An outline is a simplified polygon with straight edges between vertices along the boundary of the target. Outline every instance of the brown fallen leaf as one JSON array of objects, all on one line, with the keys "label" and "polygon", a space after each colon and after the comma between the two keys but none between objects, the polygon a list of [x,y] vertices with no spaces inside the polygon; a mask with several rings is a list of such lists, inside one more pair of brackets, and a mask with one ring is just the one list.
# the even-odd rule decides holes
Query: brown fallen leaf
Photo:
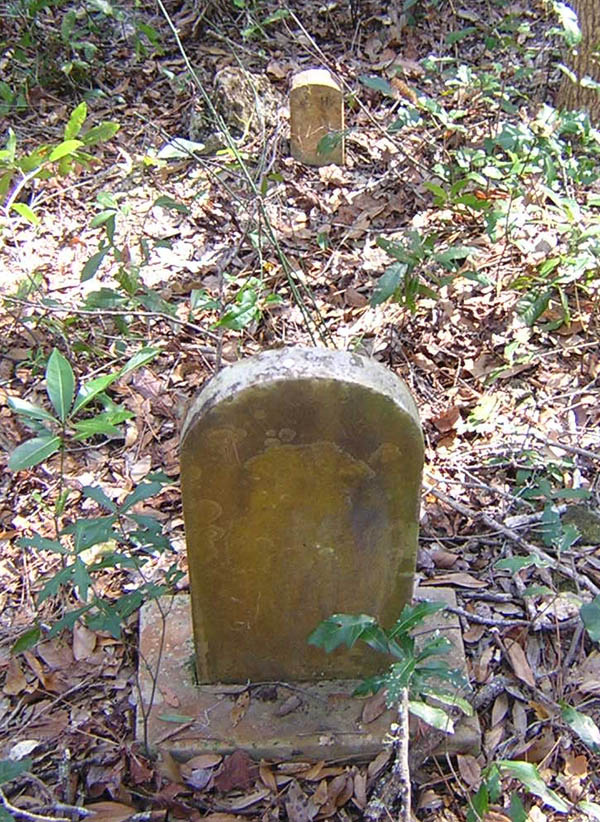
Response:
[{"label": "brown fallen leaf", "polygon": [[27,688],[27,681],[23,673],[20,663],[16,657],[11,657],[8,664],[8,668],[3,690],[6,695],[13,696],[17,695]]},{"label": "brown fallen leaf", "polygon": [[354,790],[353,801],[361,811],[366,807],[367,801],[367,795],[366,791],[367,787],[367,777],[364,771],[358,771],[354,777]]},{"label": "brown fallen leaf", "polygon": [[252,793],[239,798],[231,802],[230,806],[233,811],[239,810],[240,811],[246,809],[268,797],[271,791],[267,788],[262,788]]},{"label": "brown fallen leaf", "polygon": [[361,721],[367,724],[372,722],[380,716],[387,710],[386,697],[386,690],[382,690],[365,700],[361,714]]},{"label": "brown fallen leaf", "polygon": [[452,406],[442,414],[431,419],[431,421],[440,433],[446,433],[452,430],[460,417],[460,409],[456,406]]},{"label": "brown fallen leaf", "polygon": [[291,713],[295,710],[302,705],[302,700],[300,696],[296,694],[292,694],[284,700],[278,708],[276,712],[276,716],[282,717],[287,715]]},{"label": "brown fallen leaf", "polygon": [[310,803],[308,798],[301,789],[297,781],[294,780],[291,784],[286,796],[285,807],[289,822],[311,822],[318,813],[318,808]]},{"label": "brown fallen leaf", "polygon": [[214,783],[218,791],[225,793],[235,788],[244,789],[248,788],[252,783],[257,770],[257,766],[246,752],[241,750],[237,750],[225,758],[219,771],[215,776]]},{"label": "brown fallen leaf", "polygon": [[583,791],[582,781],[586,779],[588,775],[588,765],[587,758],[583,755],[577,755],[569,754],[565,756],[564,777],[564,787],[570,800],[575,803],[581,798]]},{"label": "brown fallen leaf", "polygon": [[457,760],[459,771],[463,780],[470,789],[477,790],[481,781],[481,767],[475,757],[471,755],[458,755]]},{"label": "brown fallen leaf", "polygon": [[517,677],[533,688],[535,685],[535,677],[524,652],[521,646],[515,641],[511,639],[506,639],[505,646],[510,663]]},{"label": "brown fallen leaf", "polygon": [[370,762],[367,769],[367,775],[369,779],[377,776],[385,767],[391,756],[391,750],[387,749],[380,752],[375,759]]},{"label": "brown fallen leaf", "polygon": [[271,767],[265,763],[261,761],[259,768],[259,776],[264,785],[275,794],[278,792],[277,781]]},{"label": "brown fallen leaf", "polygon": [[73,627],[73,655],[76,661],[87,659],[94,652],[97,642],[97,636],[95,632],[89,629],[78,620]]},{"label": "brown fallen leaf", "polygon": [[[138,812],[136,808],[118,802],[108,801],[103,801],[91,804],[85,808],[93,813],[89,818],[95,822],[122,822]],[[162,811],[162,817],[157,818],[164,818],[166,811]]]}]

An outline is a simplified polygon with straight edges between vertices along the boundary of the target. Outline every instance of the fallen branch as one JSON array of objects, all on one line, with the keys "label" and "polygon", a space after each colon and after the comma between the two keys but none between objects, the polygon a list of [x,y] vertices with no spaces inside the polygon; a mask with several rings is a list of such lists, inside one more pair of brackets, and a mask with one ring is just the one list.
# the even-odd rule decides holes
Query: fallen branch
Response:
[{"label": "fallen branch", "polygon": [[600,588],[585,575],[581,574],[575,569],[557,560],[536,545],[526,540],[517,533],[484,512],[478,512],[464,505],[453,498],[432,487],[425,487],[424,492],[432,494],[438,499],[451,507],[469,519],[482,521],[488,527],[504,535],[522,548],[544,560],[548,565],[574,581],[580,586],[590,591],[595,595],[600,594]]},{"label": "fallen branch", "polygon": [[364,812],[364,818],[370,822],[379,822],[395,818],[400,822],[411,822],[411,790],[409,757],[408,688],[404,688],[397,712],[398,722],[392,725],[390,731],[391,743],[394,753],[392,769],[379,779],[374,788]]}]

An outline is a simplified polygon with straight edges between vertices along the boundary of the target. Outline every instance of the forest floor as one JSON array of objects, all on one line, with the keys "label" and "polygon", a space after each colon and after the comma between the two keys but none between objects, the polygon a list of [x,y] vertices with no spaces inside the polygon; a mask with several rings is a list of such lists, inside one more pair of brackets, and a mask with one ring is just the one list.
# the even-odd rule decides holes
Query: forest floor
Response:
[{"label": "forest floor", "polygon": [[[418,575],[420,583],[451,586],[457,593],[468,664],[483,733],[481,754],[430,760],[414,775],[414,816],[420,820],[464,820],[489,764],[512,759],[532,763],[547,789],[502,770],[502,793],[490,796],[485,820],[524,819],[511,796],[521,797],[529,820],[600,818],[579,803],[599,795],[600,656],[578,613],[600,591],[599,465],[600,451],[598,254],[600,138],[581,115],[558,116],[552,107],[561,76],[558,22],[543,3],[466,1],[460,5],[423,3],[418,19],[363,1],[353,18],[344,5],[293,2],[274,15],[261,4],[214,4],[207,14],[169,0],[166,8],[186,55],[178,48],[164,13],[128,3],[117,14],[79,13],[65,22],[66,7],[47,8],[26,25],[18,14],[5,17],[15,44],[27,28],[30,40],[17,64],[5,53],[6,82],[22,80],[28,107],[5,106],[5,120],[17,136],[17,156],[61,142],[72,111],[86,94],[88,127],[112,120],[121,126],[114,138],[90,148],[90,167],[77,163],[62,177],[48,161],[46,179],[29,179],[16,200],[32,209],[0,213],[2,344],[0,401],[2,465],[30,433],[8,398],[19,398],[48,408],[44,375],[51,350],[59,348],[80,381],[116,374],[102,401],[116,428],[65,428],[69,448],[32,467],[2,472],[0,511],[0,760],[34,762],[2,787],[3,818],[80,819],[70,805],[86,806],[97,820],[184,818],[289,820],[362,819],[370,790],[390,761],[248,764],[233,771],[227,759],[214,758],[163,777],[133,738],[137,616],[122,613],[123,632],[78,619],[71,631],[49,634],[51,624],[86,599],[76,582],[58,587],[68,562],[39,538],[69,542],[76,524],[99,514],[98,500],[84,490],[97,484],[115,505],[142,486],[160,489],[152,500],[138,496],[133,512],[157,518],[173,552],[152,556],[144,568],[144,583],[159,583],[175,561],[177,590],[187,591],[187,569],[178,477],[179,426],[188,403],[217,368],[267,348],[301,344],[353,350],[374,357],[407,381],[418,407],[427,444]],[[291,75],[314,66],[328,67],[343,86],[346,105],[346,165],[310,168],[289,157],[287,99]],[[214,124],[193,129],[205,96],[216,102],[215,76],[226,67],[267,81],[272,105],[248,114],[231,121],[227,96],[215,105],[235,142],[216,151],[171,157],[174,137],[202,142]],[[110,605],[141,584],[138,566],[106,567],[87,555],[95,595]],[[121,375],[117,371],[142,348],[141,366]],[[14,643],[33,631],[39,641],[14,654]],[[58,579],[52,597],[37,599],[49,579]],[[70,60],[69,81],[58,66]],[[55,505],[66,488],[64,511]],[[143,39],[158,34],[156,48]]]}]

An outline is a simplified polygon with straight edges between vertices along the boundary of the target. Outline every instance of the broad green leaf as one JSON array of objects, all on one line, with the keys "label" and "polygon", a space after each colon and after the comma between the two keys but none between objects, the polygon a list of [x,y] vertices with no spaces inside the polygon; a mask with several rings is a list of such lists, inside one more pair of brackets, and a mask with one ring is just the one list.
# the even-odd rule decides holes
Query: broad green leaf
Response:
[{"label": "broad green leaf", "polygon": [[444,704],[457,707],[467,716],[473,716],[473,709],[469,702],[463,698],[455,694],[437,689],[433,688],[421,688],[420,692],[422,696],[428,696],[437,700]]},{"label": "broad green leaf", "polygon": [[566,723],[570,726],[584,743],[595,753],[600,753],[600,730],[594,721],[587,715],[579,711],[563,702],[561,702],[561,714]]},{"label": "broad green leaf", "polygon": [[93,583],[86,566],[79,556],[77,557],[74,564],[73,571],[73,584],[76,590],[78,590],[80,599],[85,602],[87,599],[89,589]]},{"label": "broad green leaf", "polygon": [[37,627],[35,627],[30,629],[20,636],[12,646],[11,653],[16,655],[35,646],[39,641],[41,637],[41,630]]},{"label": "broad green leaf", "polygon": [[64,630],[72,630],[75,624],[80,618],[84,614],[89,611],[93,604],[89,604],[67,613],[53,625],[47,635],[48,639],[52,639]]},{"label": "broad green leaf", "polygon": [[449,652],[453,647],[452,643],[445,636],[439,636],[425,643],[421,650],[417,653],[417,661],[420,662],[434,655],[445,654]]},{"label": "broad green leaf", "polygon": [[59,160],[63,157],[72,155],[74,153],[84,144],[81,140],[74,139],[64,141],[53,149],[48,158],[49,162],[53,162]]},{"label": "broad green leaf", "polygon": [[119,376],[123,376],[144,365],[153,360],[157,355],[161,353],[161,349],[152,347],[144,347],[129,359],[123,368],[119,372]]},{"label": "broad green leaf", "polygon": [[51,596],[54,596],[59,590],[61,585],[66,584],[70,579],[72,574],[73,566],[69,565],[58,572],[47,581],[38,595],[37,603],[41,604]]},{"label": "broad green leaf", "polygon": [[86,146],[90,146],[99,143],[108,141],[117,133],[120,127],[118,123],[109,121],[106,121],[88,130],[82,137],[83,141]]},{"label": "broad green leaf", "polygon": [[600,822],[600,804],[590,801],[584,800],[579,802],[576,807],[596,822]]},{"label": "broad green leaf", "polygon": [[82,490],[85,497],[93,500],[99,504],[100,506],[113,513],[117,512],[117,508],[115,504],[106,494],[100,486],[84,486]]},{"label": "broad green leaf", "polygon": [[509,813],[511,822],[527,822],[528,815],[519,796],[515,793],[511,794]]},{"label": "broad green leaf", "polygon": [[364,614],[355,615],[343,614],[334,614],[322,622],[317,627],[310,635],[308,639],[309,644],[322,648],[328,653],[345,644],[349,649],[355,644],[365,629],[371,629],[377,624],[375,618]]},{"label": "broad green leaf", "polygon": [[387,268],[378,280],[371,297],[370,303],[372,307],[379,305],[392,297],[395,293],[404,283],[408,268],[408,264],[401,262],[397,262]]},{"label": "broad green leaf", "polygon": [[58,421],[54,416],[44,409],[18,397],[8,397],[8,404],[17,414],[38,420],[47,421],[58,423]]},{"label": "broad green leaf", "polygon": [[129,494],[127,496],[119,508],[120,513],[126,513],[130,508],[138,502],[149,498],[157,494],[162,488],[161,483],[155,482],[146,482],[139,485]]},{"label": "broad green leaf", "polygon": [[121,635],[122,619],[115,609],[111,608],[102,613],[96,614],[88,618],[87,624],[90,629],[98,631],[105,631],[112,635],[115,639],[119,639]]},{"label": "broad green leaf", "polygon": [[30,439],[16,448],[12,453],[8,462],[8,468],[13,471],[34,467],[58,451],[61,446],[62,441],[59,436],[52,436],[50,437],[38,437]]},{"label": "broad green leaf", "polygon": [[64,131],[64,140],[71,140],[77,137],[86,118],[87,114],[87,105],[85,101],[83,101],[72,112]]},{"label": "broad green leaf", "polygon": [[528,790],[559,813],[569,813],[569,804],[564,800],[554,791],[548,788],[535,765],[524,761],[498,760],[496,764],[504,774],[508,774],[519,780],[524,786]]},{"label": "broad green leaf", "polygon": [[46,370],[46,390],[59,419],[64,423],[67,419],[72,406],[75,390],[75,379],[71,366],[65,357],[55,348],[49,358]]},{"label": "broad green leaf", "polygon": [[444,710],[429,705],[421,701],[409,700],[409,712],[418,717],[433,727],[446,733],[450,734],[454,733],[454,724],[452,720]]},{"label": "broad green leaf", "polygon": [[530,566],[540,567],[549,567],[551,564],[546,560],[534,554],[530,554],[525,557],[513,557],[500,560],[495,563],[493,567],[503,570],[508,570],[514,573]]},{"label": "broad green leaf", "polygon": [[457,31],[451,31],[446,35],[445,40],[448,45],[452,45],[473,34],[477,33],[477,27],[467,27]]},{"label": "broad green leaf", "polygon": [[11,204],[12,210],[16,211],[19,215],[25,219],[30,223],[35,226],[40,225],[40,220],[30,206],[25,203],[19,202]]},{"label": "broad green leaf", "polygon": [[595,642],[600,642],[600,596],[598,596],[590,603],[583,604],[580,610],[580,616],[591,639]]},{"label": "broad green leaf", "polygon": [[444,609],[445,603],[424,600],[413,606],[409,605],[405,605],[399,618],[390,632],[389,636],[392,638],[402,633],[406,633],[422,623],[427,617]]},{"label": "broad green leaf", "polygon": [[[75,441],[81,441],[94,436],[102,436],[116,438],[123,438],[123,431],[115,425],[111,418],[115,415],[111,414],[100,414],[90,419],[81,420],[74,423],[75,432],[74,437]],[[125,418],[130,418],[134,415],[130,412],[124,411]]]},{"label": "broad green leaf", "polygon": [[80,519],[64,528],[61,534],[74,534],[75,538],[75,542],[74,549],[77,554],[93,546],[113,540],[115,536],[113,526],[116,519],[115,515],[108,515],[106,516]]},{"label": "broad green leaf", "polygon": [[4,784],[13,780],[23,772],[31,770],[33,763],[33,761],[29,758],[17,761],[9,760],[0,760],[0,785]]},{"label": "broad green leaf", "polygon": [[386,96],[396,99],[397,93],[388,81],[383,78],[376,76],[362,75],[358,78],[362,84],[368,88],[379,92]]},{"label": "broad green leaf", "polygon": [[163,721],[173,723],[184,723],[192,721],[195,721],[196,718],[191,716],[186,715],[174,714],[162,714],[157,717]]},{"label": "broad green leaf", "polygon": [[85,264],[82,270],[80,281],[84,282],[92,278],[96,273],[106,255],[110,251],[110,247],[106,246],[94,254],[88,260]]},{"label": "broad green leaf", "polygon": [[18,547],[31,547],[37,550],[44,550],[63,555],[70,554],[70,551],[62,545],[60,541],[41,537],[39,534],[35,534],[31,537],[20,538],[17,542]]},{"label": "broad green leaf", "polygon": [[530,293],[521,299],[518,305],[518,312],[523,319],[527,326],[532,327],[540,317],[546,310],[552,296],[553,291],[549,289],[538,294]]},{"label": "broad green leaf", "polygon": [[157,206],[169,210],[174,210],[185,214],[189,214],[189,208],[184,204],[165,195],[160,196],[154,201],[153,206]]},{"label": "broad green leaf", "polygon": [[489,793],[486,785],[482,783],[474,796],[470,800],[470,806],[467,812],[466,818],[467,822],[481,822],[485,817],[489,808]]},{"label": "broad green leaf", "polygon": [[74,402],[73,411],[74,414],[86,406],[100,394],[104,392],[108,386],[109,386],[120,376],[120,372],[112,374],[99,376],[80,385],[79,390]]},{"label": "broad green leaf", "polygon": [[370,677],[365,679],[357,686],[353,692],[353,696],[361,697],[368,696],[377,693],[381,688],[385,686],[385,677],[380,676],[376,677]]},{"label": "broad green leaf", "polygon": [[403,696],[403,691],[409,687],[415,671],[415,658],[411,655],[406,655],[404,659],[400,662],[395,663],[391,666],[388,674],[385,679],[386,691],[386,702],[389,707],[399,703]]},{"label": "broad green leaf", "polygon": [[554,492],[554,499],[574,499],[578,500],[582,499],[586,500],[591,498],[591,493],[588,489],[582,488],[563,488]]}]

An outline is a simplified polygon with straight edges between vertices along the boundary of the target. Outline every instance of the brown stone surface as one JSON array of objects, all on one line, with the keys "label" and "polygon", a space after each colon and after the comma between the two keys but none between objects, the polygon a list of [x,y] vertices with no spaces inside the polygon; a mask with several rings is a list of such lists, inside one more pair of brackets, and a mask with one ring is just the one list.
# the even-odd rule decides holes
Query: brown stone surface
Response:
[{"label": "brown stone surface", "polygon": [[[339,86],[328,71],[323,69],[311,69],[298,74],[293,78],[290,96],[290,145],[292,156],[299,161],[310,165],[321,166],[334,163],[340,165],[344,164],[344,144],[343,131],[344,127],[343,96]],[[318,151],[319,142],[328,134],[339,133],[339,141],[332,146],[330,151],[322,153]]]},{"label": "brown stone surface", "polygon": [[307,644],[307,638],[320,621],[336,611],[374,614],[383,624],[391,624],[412,596],[417,540],[423,441],[416,409],[404,382],[375,361],[345,352],[296,348],[269,351],[223,370],[203,389],[185,419],[182,437],[181,476],[198,672],[202,682],[237,682],[290,679],[351,678],[377,670],[379,663],[376,652],[360,647],[327,655]]},{"label": "brown stone surface", "polygon": [[[162,622],[155,603],[148,603],[142,610],[140,626],[140,655],[139,672],[140,688],[148,714],[147,737],[151,749],[158,754],[167,752],[182,761],[203,752],[227,753],[241,748],[256,758],[332,759],[346,756],[367,759],[383,749],[385,737],[394,718],[392,711],[386,711],[372,722],[363,722],[361,718],[366,700],[351,697],[356,681],[322,681],[317,683],[289,682],[250,688],[250,702],[245,712],[236,709],[236,699],[244,688],[217,684],[197,686],[193,671],[193,644],[191,636],[191,618],[188,595],[179,595],[171,600],[165,597],[162,604],[167,610],[165,639],[152,707],[148,712],[159,655]],[[436,627],[453,643],[454,651],[444,657],[450,665],[465,669],[464,647],[457,618],[450,614],[435,614],[422,627],[423,635],[429,637]],[[477,716],[458,723],[456,734],[447,736],[437,754],[477,752],[480,744],[480,733]],[[436,587],[418,590],[419,596],[455,604],[455,596],[451,590]],[[137,739],[143,743],[145,738],[143,712],[137,708]],[[385,670],[386,661],[379,655],[380,670]]]}]

